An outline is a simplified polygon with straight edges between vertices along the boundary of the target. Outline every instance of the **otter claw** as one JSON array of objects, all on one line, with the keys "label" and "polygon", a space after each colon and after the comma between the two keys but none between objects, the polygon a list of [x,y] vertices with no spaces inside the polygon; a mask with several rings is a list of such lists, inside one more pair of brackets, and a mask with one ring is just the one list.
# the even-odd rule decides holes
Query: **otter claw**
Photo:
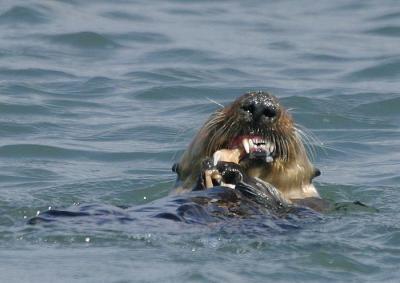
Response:
[{"label": "otter claw", "polygon": [[207,158],[209,159],[205,159],[202,164],[203,171],[208,170],[212,170],[215,166],[213,161],[212,158]]}]

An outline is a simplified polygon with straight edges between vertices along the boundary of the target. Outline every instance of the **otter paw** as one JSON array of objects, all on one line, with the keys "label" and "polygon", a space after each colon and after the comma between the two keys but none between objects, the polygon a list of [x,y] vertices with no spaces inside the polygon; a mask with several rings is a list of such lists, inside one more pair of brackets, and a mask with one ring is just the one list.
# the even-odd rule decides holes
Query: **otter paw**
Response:
[{"label": "otter paw", "polygon": [[215,166],[214,165],[213,159],[209,158],[203,161],[202,166],[201,179],[201,183],[204,189],[209,189],[215,186],[220,185],[221,180],[221,176],[219,172]]},{"label": "otter paw", "polygon": [[223,183],[228,184],[235,185],[243,180],[243,173],[242,173],[240,165],[237,164],[232,162],[218,162],[217,166],[216,166],[221,175]]}]

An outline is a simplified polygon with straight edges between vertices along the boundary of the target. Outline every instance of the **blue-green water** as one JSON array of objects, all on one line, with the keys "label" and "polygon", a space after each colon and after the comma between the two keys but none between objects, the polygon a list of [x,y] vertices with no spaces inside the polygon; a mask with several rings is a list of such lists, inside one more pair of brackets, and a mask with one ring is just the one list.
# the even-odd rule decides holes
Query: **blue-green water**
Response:
[{"label": "blue-green water", "polygon": [[[330,282],[364,282],[397,281],[400,276],[399,164],[400,160],[400,4],[396,1],[182,1],[5,1],[0,9],[0,282],[295,282],[311,281]],[[171,221],[122,221],[125,210],[117,208],[163,201],[172,187],[175,178],[170,169],[203,121],[218,107],[213,101],[226,104],[247,90],[270,90],[291,110],[297,122],[310,130],[318,139],[314,161],[323,173],[316,181],[321,194],[333,202],[362,201],[380,212],[349,205],[346,209],[318,217],[293,220],[295,227],[287,228],[274,222],[258,223],[235,220],[217,226],[181,225]],[[50,225],[27,225],[28,219],[50,208],[74,210],[85,206],[95,212],[97,208],[110,213],[99,217],[67,218]]]}]

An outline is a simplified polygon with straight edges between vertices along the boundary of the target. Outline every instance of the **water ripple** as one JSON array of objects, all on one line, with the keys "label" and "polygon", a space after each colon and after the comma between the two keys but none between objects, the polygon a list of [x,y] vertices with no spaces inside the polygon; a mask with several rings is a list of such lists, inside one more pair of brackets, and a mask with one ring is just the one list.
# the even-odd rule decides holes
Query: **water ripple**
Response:
[{"label": "water ripple", "polygon": [[187,63],[208,64],[206,65],[221,63],[222,60],[216,56],[211,52],[203,51],[198,49],[178,48],[172,48],[167,50],[163,49],[161,50],[148,52],[143,59],[144,60],[155,62],[176,62]]},{"label": "water ripple", "polygon": [[14,6],[0,15],[0,24],[12,24],[19,25],[24,24],[28,25],[35,24],[42,24],[48,22],[49,20],[46,14],[42,13],[41,11],[35,8],[28,7],[22,6]]},{"label": "water ripple", "polygon": [[120,47],[121,45],[105,35],[100,34],[95,32],[87,31],[83,31],[79,32],[44,36],[42,37],[46,39],[53,43],[65,45],[81,49],[114,49]]},{"label": "water ripple", "polygon": [[141,22],[149,20],[148,17],[144,16],[144,15],[132,13],[124,11],[108,11],[101,14],[104,18],[105,17],[119,21],[123,20],[137,22]]},{"label": "water ripple", "polygon": [[69,78],[77,78],[74,75],[61,71],[46,69],[36,68],[14,69],[0,68],[0,78],[5,78],[9,80],[19,79],[20,78],[24,79],[29,78],[46,78],[50,79]]},{"label": "water ripple", "polygon": [[170,43],[172,40],[165,35],[160,33],[150,32],[140,32],[134,31],[136,32],[130,32],[124,33],[110,34],[106,36],[119,42],[123,41],[126,42],[135,42],[147,44],[163,44]]},{"label": "water ripple", "polygon": [[399,77],[400,73],[400,60],[397,59],[390,62],[380,63],[351,73],[345,78],[348,80],[371,80],[390,79],[394,79]]},{"label": "water ripple", "polygon": [[353,110],[356,111],[360,112],[366,115],[385,116],[398,116],[400,107],[400,97],[395,97],[397,98],[386,99],[382,99],[379,101],[361,104],[361,105],[354,108]]},{"label": "water ripple", "polygon": [[116,152],[96,151],[82,150],[50,145],[34,144],[14,144],[10,145],[6,145],[0,146],[0,157],[5,158],[19,158],[26,159],[35,158],[40,159],[44,158],[49,159],[77,160],[84,159],[115,162],[116,161],[130,161],[153,158],[169,160],[174,155],[174,151],[161,151],[156,149],[151,152],[147,149],[128,152]]},{"label": "water ripple", "polygon": [[373,29],[367,31],[367,33],[372,34],[384,36],[388,36],[399,37],[400,35],[400,26],[384,26],[386,27],[382,27]]},{"label": "water ripple", "polygon": [[373,18],[373,20],[378,21],[385,21],[389,20],[398,19],[400,16],[400,12],[396,12],[390,11],[392,12],[385,13],[379,16]]},{"label": "water ripple", "polygon": [[4,115],[40,115],[45,116],[49,115],[50,116],[52,112],[51,111],[48,107],[42,105],[26,104],[18,104],[4,103],[0,103],[0,112]]}]

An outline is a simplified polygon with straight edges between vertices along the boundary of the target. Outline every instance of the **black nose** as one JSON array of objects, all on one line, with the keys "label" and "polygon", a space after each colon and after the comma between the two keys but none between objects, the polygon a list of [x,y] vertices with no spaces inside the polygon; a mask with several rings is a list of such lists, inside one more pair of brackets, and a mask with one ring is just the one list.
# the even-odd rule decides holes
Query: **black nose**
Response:
[{"label": "black nose", "polygon": [[267,100],[268,101],[258,101],[252,100],[247,104],[243,105],[242,109],[247,112],[251,113],[252,115],[253,120],[259,120],[264,117],[272,119],[272,118],[276,117],[277,113],[277,110],[275,104]]}]

